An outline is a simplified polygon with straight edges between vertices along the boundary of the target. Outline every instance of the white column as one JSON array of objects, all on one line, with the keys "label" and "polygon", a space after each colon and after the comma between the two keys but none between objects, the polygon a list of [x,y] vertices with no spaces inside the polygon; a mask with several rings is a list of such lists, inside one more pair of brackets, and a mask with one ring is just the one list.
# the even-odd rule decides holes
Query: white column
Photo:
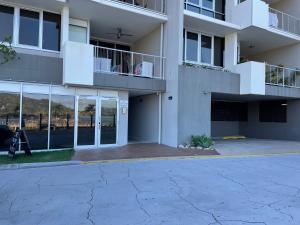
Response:
[{"label": "white column", "polygon": [[225,50],[224,61],[224,65],[226,69],[230,69],[237,65],[238,59],[238,38],[237,33],[233,33],[226,36],[225,37]]},{"label": "white column", "polygon": [[228,0],[226,1],[225,10],[225,17],[227,22],[232,22],[232,20],[233,8],[238,4],[238,0]]},{"label": "white column", "polygon": [[69,8],[68,6],[64,6],[61,12],[61,49],[63,49],[63,46],[65,42],[69,40]]}]

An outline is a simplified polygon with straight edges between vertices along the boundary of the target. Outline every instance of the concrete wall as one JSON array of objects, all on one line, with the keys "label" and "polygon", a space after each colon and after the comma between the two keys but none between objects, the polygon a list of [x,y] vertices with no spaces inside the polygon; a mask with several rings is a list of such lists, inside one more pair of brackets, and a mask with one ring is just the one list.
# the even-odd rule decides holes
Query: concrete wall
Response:
[{"label": "concrete wall", "polygon": [[63,72],[63,62],[62,58],[37,55],[30,54],[18,53],[17,56],[19,58],[0,66],[0,80],[26,81],[27,82],[51,83],[54,84],[62,84]]},{"label": "concrete wall", "polygon": [[259,102],[249,103],[248,111],[248,122],[240,122],[240,133],[250,138],[261,138],[270,139],[289,140],[293,140],[300,141],[300,122],[299,118],[300,110],[300,100],[292,100],[288,102],[287,123],[263,123],[259,122]]},{"label": "concrete wall", "polygon": [[[182,65],[184,66],[179,66],[179,87],[185,89],[185,94],[189,89],[189,92],[194,93],[199,90],[199,91],[203,91],[216,93],[233,94],[240,94],[240,75],[234,73],[222,71],[223,70],[206,69],[199,67],[198,69],[197,67]],[[193,87],[198,88],[193,90]],[[182,84],[180,83],[185,82]]]},{"label": "concrete wall", "polygon": [[235,136],[240,135],[240,122],[238,121],[212,121],[211,124],[211,136],[214,137]]},{"label": "concrete wall", "polygon": [[160,55],[161,41],[161,28],[160,26],[158,27],[150,33],[149,33],[144,37],[140,39],[132,45],[132,51],[142,53],[154,55],[158,56]]},{"label": "concrete wall", "polygon": [[129,101],[129,128],[128,130],[129,140],[132,141],[151,143],[158,143],[158,128],[159,104],[158,106],[159,101],[157,95],[145,95],[143,96],[131,97]]},{"label": "concrete wall", "polygon": [[[179,116],[178,121],[178,143],[181,144],[189,142],[192,135],[204,135],[211,136],[211,93],[216,93],[239,94],[240,83],[238,74],[214,70],[197,68],[186,66],[179,66],[179,101],[178,110]],[[215,130],[218,135],[218,131]]]},{"label": "concrete wall", "polygon": [[167,4],[168,22],[164,26],[164,55],[167,59],[166,67],[165,72],[165,77],[167,82],[166,87],[166,92],[162,96],[162,143],[172,146],[177,147],[178,143],[178,78],[178,67],[177,65],[182,63],[183,23],[183,14],[184,0],[174,0],[171,4]]},{"label": "concrete wall", "polygon": [[133,90],[138,90],[156,92],[164,92],[166,89],[166,81],[164,80],[156,79],[152,79],[140,77],[128,76],[124,76],[113,74],[95,73],[94,76],[94,86],[109,89]]}]

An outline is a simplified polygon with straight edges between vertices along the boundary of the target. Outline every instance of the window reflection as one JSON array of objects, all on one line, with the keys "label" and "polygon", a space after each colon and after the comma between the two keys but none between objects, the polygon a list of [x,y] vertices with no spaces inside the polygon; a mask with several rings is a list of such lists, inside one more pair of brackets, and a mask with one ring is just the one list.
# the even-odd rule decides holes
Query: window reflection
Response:
[{"label": "window reflection", "polygon": [[38,46],[39,44],[39,12],[35,12],[22,9],[20,11],[20,19],[19,38],[19,43],[21,44],[34,46]]},{"label": "window reflection", "polygon": [[50,149],[71,148],[74,146],[74,116],[75,104],[75,100],[74,96],[69,96],[51,95],[51,108],[50,141]]},{"label": "window reflection", "polygon": [[81,97],[78,102],[78,131],[77,144],[80,145],[95,145],[95,128],[96,104],[96,100],[94,99],[90,99],[82,97]]},{"label": "window reflection", "polygon": [[12,7],[2,6],[0,5],[0,42],[4,40],[5,38],[14,36],[13,35],[13,24],[14,8]]},{"label": "window reflection", "polygon": [[47,12],[43,12],[43,49],[58,51],[60,50],[60,31],[61,33],[60,27],[61,19],[60,15],[55,14]]},{"label": "window reflection", "polygon": [[1,93],[0,91],[0,151],[7,151],[10,145],[10,138],[12,137],[13,133],[17,127],[19,127],[20,100],[20,95],[16,93]]},{"label": "window reflection", "polygon": [[23,93],[22,121],[22,129],[24,129],[28,138],[29,144],[32,150],[40,150],[47,149],[48,141],[48,124],[49,100],[48,95],[44,94],[35,94]]},{"label": "window reflection", "polygon": [[116,144],[116,128],[117,110],[117,101],[115,100],[102,100],[101,103],[101,144]]}]

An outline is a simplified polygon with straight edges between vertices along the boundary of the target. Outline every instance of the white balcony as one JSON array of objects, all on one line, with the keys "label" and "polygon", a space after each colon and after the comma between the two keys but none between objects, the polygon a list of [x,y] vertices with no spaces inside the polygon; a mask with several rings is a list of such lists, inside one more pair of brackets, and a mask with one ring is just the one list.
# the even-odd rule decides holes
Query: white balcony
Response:
[{"label": "white balcony", "polygon": [[102,47],[94,46],[94,73],[102,73],[111,74],[132,76],[150,78],[163,79],[164,77],[165,58],[163,57],[135,52],[121,50]]},{"label": "white balcony", "polygon": [[166,10],[166,1],[164,0],[111,0],[113,1],[120,2],[128,5],[131,6],[139,8],[146,10],[148,10],[161,13],[166,13],[165,8]]},{"label": "white balcony", "polygon": [[238,38],[241,44],[241,49],[244,53],[244,55],[254,55],[274,49],[294,44],[299,43],[300,39],[300,29],[299,27],[300,23],[298,19],[294,17],[270,8],[268,4],[261,0],[246,0],[233,7],[231,18],[232,23],[240,25],[242,30],[238,33]]},{"label": "white balcony", "polygon": [[235,65],[233,69],[236,73],[240,74],[240,94],[245,95],[253,94],[256,95],[265,95],[265,63],[261,63],[252,61],[248,61],[250,62],[247,62]]}]

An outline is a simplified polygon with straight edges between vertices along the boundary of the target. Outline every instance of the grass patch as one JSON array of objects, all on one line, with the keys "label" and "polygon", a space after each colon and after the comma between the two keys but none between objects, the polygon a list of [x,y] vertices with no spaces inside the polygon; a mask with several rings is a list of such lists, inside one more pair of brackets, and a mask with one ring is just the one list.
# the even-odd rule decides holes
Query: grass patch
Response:
[{"label": "grass patch", "polygon": [[48,162],[65,161],[70,161],[72,158],[74,154],[74,150],[73,149],[69,149],[67,150],[56,151],[50,152],[34,152],[33,151],[32,156],[27,156],[24,154],[18,154],[13,158],[10,157],[6,155],[1,155],[0,158],[0,165],[9,164],[28,163]]}]

